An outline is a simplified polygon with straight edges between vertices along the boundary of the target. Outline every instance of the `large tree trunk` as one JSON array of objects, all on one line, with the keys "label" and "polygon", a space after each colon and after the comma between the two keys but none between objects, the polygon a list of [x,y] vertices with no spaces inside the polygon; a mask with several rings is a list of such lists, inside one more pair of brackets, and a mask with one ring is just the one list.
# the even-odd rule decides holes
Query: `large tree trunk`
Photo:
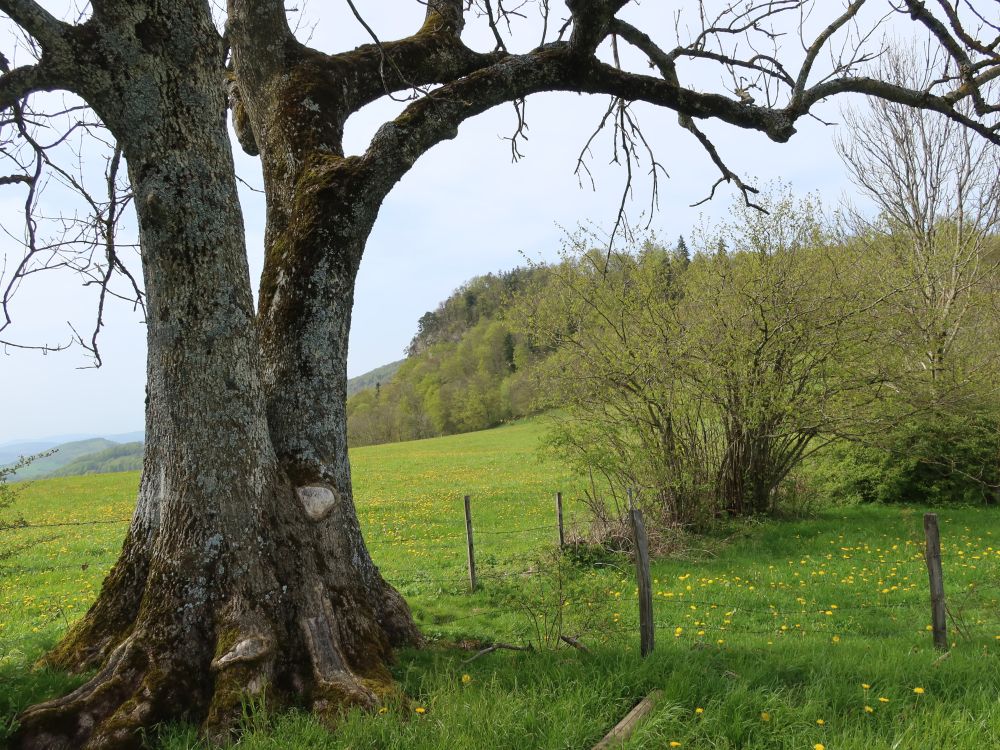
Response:
[{"label": "large tree trunk", "polygon": [[417,634],[404,602],[381,578],[365,550],[351,497],[343,419],[346,345],[354,275],[367,227],[322,295],[308,302],[275,304],[275,286],[265,286],[261,358],[225,116],[222,49],[204,2],[192,0],[185,12],[157,10],[158,3],[135,2],[142,24],[95,19],[78,55],[81,66],[100,65],[98,39],[130,51],[145,67],[84,92],[121,143],[129,165],[140,226],[148,315],[147,448],[137,509],[121,555],[95,604],[50,655],[51,664],[72,670],[98,668],[97,674],[74,693],[24,711],[13,745],[22,748],[130,748],[142,745],[141,730],[166,719],[201,723],[208,735],[223,739],[239,717],[243,700],[266,691],[271,705],[295,702],[332,715],[351,705],[375,705],[392,684],[386,667],[393,644],[415,641]]},{"label": "large tree trunk", "polygon": [[363,540],[353,500],[346,430],[347,353],[355,283],[365,245],[388,187],[372,179],[371,168],[358,157],[345,158],[342,147],[343,123],[352,102],[349,85],[333,87],[326,59],[289,38],[277,62],[256,53],[254,25],[262,20],[236,13],[231,18],[234,70],[243,93],[234,106],[237,121],[245,123],[241,141],[260,149],[268,205],[265,262],[260,287],[259,323],[262,372],[270,431],[280,466],[293,483],[295,493],[315,527],[317,551],[338,570],[342,587],[370,605],[374,623],[392,645],[412,644],[420,639],[407,605],[376,569]]},{"label": "large tree trunk", "polygon": [[352,586],[352,596],[369,602],[377,624],[393,646],[413,643],[419,638],[408,608],[396,591],[384,581],[371,559],[361,533],[353,500],[346,430],[346,370],[350,322],[356,274],[371,223],[356,221],[358,212],[343,208],[344,171],[331,165],[308,187],[282,185],[276,192],[294,191],[294,216],[291,223],[269,233],[266,263],[262,280],[259,317],[262,370],[271,436],[281,467],[293,483],[302,508],[315,526],[317,552],[337,569],[342,586]]}]

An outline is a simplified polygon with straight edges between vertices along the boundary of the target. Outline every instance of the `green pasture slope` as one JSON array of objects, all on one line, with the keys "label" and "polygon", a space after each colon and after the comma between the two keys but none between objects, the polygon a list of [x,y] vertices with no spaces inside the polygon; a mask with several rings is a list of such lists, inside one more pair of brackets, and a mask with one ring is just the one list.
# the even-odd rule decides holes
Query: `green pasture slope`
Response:
[{"label": "green pasture slope", "polygon": [[[350,713],[332,734],[303,713],[271,715],[260,706],[247,706],[245,748],[589,748],[644,695],[659,688],[664,696],[625,748],[855,750],[998,747],[1000,737],[1000,515],[989,509],[940,509],[946,589],[952,614],[950,656],[943,657],[931,648],[921,523],[923,507],[835,507],[807,520],[754,524],[688,540],[676,556],[653,565],[658,644],[651,658],[639,659],[634,575],[626,559],[590,555],[556,556],[552,493],[563,490],[569,520],[580,521],[582,482],[535,456],[540,424],[529,422],[480,433],[355,450],[353,460],[358,510],[375,560],[408,599],[428,641],[426,648],[401,653],[395,669],[404,696],[377,715]],[[33,526],[0,532],[0,553],[15,552],[0,562],[0,747],[18,708],[70,689],[79,679],[30,667],[88,605],[115,557],[134,500],[136,473],[44,480],[32,484],[14,510]],[[481,589],[470,595],[466,576],[462,495],[471,494]],[[170,750],[198,747],[196,736],[186,727],[169,727],[158,742]],[[477,650],[496,642],[534,646],[533,652],[496,651],[467,662]],[[586,654],[558,640],[560,634],[576,636],[590,649]]]}]

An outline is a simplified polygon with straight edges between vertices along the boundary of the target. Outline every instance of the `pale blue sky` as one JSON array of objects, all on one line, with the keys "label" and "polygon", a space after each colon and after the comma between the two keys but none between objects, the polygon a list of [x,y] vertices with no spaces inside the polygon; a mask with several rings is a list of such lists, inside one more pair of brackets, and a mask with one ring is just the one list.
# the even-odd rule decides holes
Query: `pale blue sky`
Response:
[{"label": "pale blue sky", "polygon": [[[549,93],[528,100],[529,141],[521,147],[527,158],[512,165],[509,144],[501,138],[511,133],[515,120],[511,107],[501,107],[463,125],[456,139],[436,147],[416,165],[386,200],[368,246],[358,282],[350,347],[349,374],[353,376],[401,357],[420,317],[473,275],[510,268],[523,262],[522,252],[533,258],[553,259],[566,232],[584,221],[606,229],[613,224],[624,178],[622,170],[610,164],[609,138],[600,138],[589,161],[598,186],[580,188],[573,172],[577,155],[607,106],[605,98]],[[102,337],[103,368],[94,371],[80,348],[44,356],[33,352],[11,351],[0,357],[0,443],[64,433],[112,434],[141,429],[143,417],[145,337],[139,317],[122,303],[110,307]],[[789,182],[797,193],[818,192],[829,207],[852,191],[831,143],[834,129],[804,118],[790,144],[774,144],[762,135],[711,122],[703,124],[731,168],[761,184],[778,179]],[[719,175],[692,135],[678,128],[673,112],[637,106],[645,132],[671,179],[661,180],[659,206],[651,226],[669,244],[705,218],[726,213],[733,192],[721,188],[712,203],[693,209],[688,205],[704,198]],[[67,340],[69,320],[83,332],[92,321],[91,299],[73,278],[41,275],[23,289],[15,308],[17,340],[35,343]],[[365,43],[364,31],[342,11],[326,11],[316,3],[306,11],[320,20],[310,43],[329,52]],[[414,27],[424,9],[411,0],[369,0],[358,4],[382,38],[392,38]],[[263,204],[261,196],[242,188],[251,274],[256,283],[261,263]],[[348,152],[362,151],[373,130],[399,106],[384,103],[371,106],[348,123],[346,144]],[[22,196],[10,188],[0,189],[0,220],[14,233],[20,232],[17,213]],[[658,3],[646,3],[638,9],[648,27],[672,31],[673,23]],[[640,178],[628,210],[637,219],[649,203],[649,182]],[[258,162],[237,151],[238,172],[251,184],[260,185]],[[721,90],[718,74],[690,73],[701,88]],[[481,29],[466,35],[481,48],[487,47]],[[835,102],[821,110],[825,119],[838,119]],[[0,236],[0,249],[17,252],[8,240]]]}]

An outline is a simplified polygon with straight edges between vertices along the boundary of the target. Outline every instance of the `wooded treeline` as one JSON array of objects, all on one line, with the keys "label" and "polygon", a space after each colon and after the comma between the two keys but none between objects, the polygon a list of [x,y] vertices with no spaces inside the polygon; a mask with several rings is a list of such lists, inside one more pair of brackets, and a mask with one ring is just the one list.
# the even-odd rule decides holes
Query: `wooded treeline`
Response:
[{"label": "wooded treeline", "polygon": [[[760,199],[767,214],[738,204],[729,220],[668,247],[651,237],[610,253],[598,237],[582,232],[569,239],[559,262],[473,279],[423,319],[405,363],[388,385],[355,395],[349,402],[351,435],[356,444],[415,438],[489,427],[514,418],[545,410],[553,421],[549,447],[593,481],[594,507],[613,517],[630,487],[661,523],[706,523],[719,516],[765,513],[803,497],[867,501],[994,502],[1000,485],[1000,401],[997,384],[1000,240],[988,232],[973,243],[969,228],[944,218],[934,225],[923,255],[913,249],[919,238],[888,216],[845,234],[844,225],[827,221],[814,198],[797,199],[780,189]],[[965,247],[969,257],[956,259],[955,247]]]},{"label": "wooded treeline", "polygon": [[347,399],[349,444],[364,445],[415,439],[488,428],[535,411],[534,385],[527,375],[531,365],[542,356],[531,348],[525,335],[516,334],[503,317],[516,295],[531,297],[543,293],[547,268],[521,268],[474,278],[455,291],[449,298],[420,318],[417,332],[407,349],[407,358],[388,382],[358,393]]}]

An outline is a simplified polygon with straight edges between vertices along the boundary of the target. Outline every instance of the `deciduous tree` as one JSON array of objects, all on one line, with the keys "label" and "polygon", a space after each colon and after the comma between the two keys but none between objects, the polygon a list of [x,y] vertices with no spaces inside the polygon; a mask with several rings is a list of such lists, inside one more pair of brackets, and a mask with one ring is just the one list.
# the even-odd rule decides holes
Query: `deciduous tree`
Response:
[{"label": "deciduous tree", "polygon": [[[382,200],[415,161],[469,118],[500,104],[547,91],[560,90],[611,96],[604,124],[613,131],[629,176],[644,145],[632,103],[644,102],[674,111],[728,180],[752,199],[753,191],[725,163],[698,123],[711,118],[785,142],[820,100],[851,91],[940,112],[995,142],[997,103],[986,99],[984,85],[1000,74],[994,17],[969,3],[904,1],[900,9],[946,50],[949,66],[926,88],[909,88],[864,74],[859,66],[881,50],[869,44],[880,24],[876,3],[856,0],[837,8],[804,0],[722,3],[715,13],[699,1],[676,21],[676,42],[660,40],[629,22],[630,0],[538,0],[540,32],[520,53],[507,33],[524,14],[493,0],[425,0],[425,21],[408,37],[337,54],[314,49],[294,38],[281,0],[229,0],[226,44],[214,28],[206,0],[93,0],[90,15],[74,23],[60,22],[34,0],[0,0],[0,10],[34,39],[37,62],[0,71],[0,111],[9,113],[3,127],[20,129],[25,97],[53,89],[75,92],[92,107],[117,140],[127,164],[139,222],[148,322],[147,451],[138,505],[123,551],[92,608],[49,657],[55,666],[98,670],[78,691],[23,713],[16,745],[40,748],[139,746],[141,729],[161,720],[186,718],[223,737],[238,715],[241,699],[268,691],[269,702],[295,701],[330,716],[350,704],[374,706],[390,682],[385,666],[392,645],[413,642],[417,634],[404,602],[379,576],[364,546],[353,505],[345,432],[345,364],[355,275]],[[224,51],[231,49],[229,80],[236,128],[244,149],[261,155],[267,198],[266,258],[257,311],[253,308],[230,153],[224,130]],[[343,149],[344,124],[351,115],[375,100],[413,93],[415,98],[377,132],[364,153],[350,156]],[[690,68],[715,65],[729,85],[712,93],[687,83]],[[467,16],[487,25],[495,48],[478,52],[462,41]],[[14,187],[36,184],[32,172],[15,167]],[[360,15],[350,0],[323,12]],[[785,30],[802,42],[781,50]]]},{"label": "deciduous tree", "polygon": [[[980,337],[975,330],[983,325],[983,300],[1000,266],[991,245],[1000,223],[1000,149],[943,116],[876,99],[865,110],[847,109],[845,136],[837,142],[838,151],[859,191],[876,205],[879,214],[873,221],[851,211],[856,244],[864,245],[866,271],[876,276],[878,289],[887,297],[879,306],[879,323],[885,335],[880,357],[894,361],[893,390],[910,401],[909,408],[941,406],[960,396],[970,379],[982,375],[986,359],[976,356]],[[928,85],[936,62],[912,50],[896,50],[882,61],[883,76],[899,85],[917,87]],[[971,102],[963,106],[972,112]]]}]

